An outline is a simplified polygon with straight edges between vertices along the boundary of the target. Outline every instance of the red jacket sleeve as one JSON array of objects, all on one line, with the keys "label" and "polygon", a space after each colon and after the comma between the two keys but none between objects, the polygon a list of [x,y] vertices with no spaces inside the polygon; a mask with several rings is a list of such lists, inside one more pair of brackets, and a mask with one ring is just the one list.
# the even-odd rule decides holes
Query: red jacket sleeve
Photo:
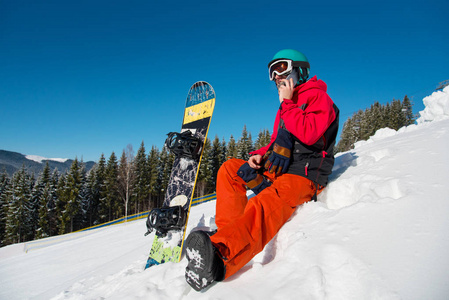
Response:
[{"label": "red jacket sleeve", "polygon": [[306,102],[302,103],[295,103],[291,100],[285,99],[281,106],[280,113],[287,130],[302,142],[307,145],[314,145],[326,131],[336,117],[333,107],[333,101],[327,94],[327,93],[319,89],[310,89],[300,94],[300,99],[306,99]]}]

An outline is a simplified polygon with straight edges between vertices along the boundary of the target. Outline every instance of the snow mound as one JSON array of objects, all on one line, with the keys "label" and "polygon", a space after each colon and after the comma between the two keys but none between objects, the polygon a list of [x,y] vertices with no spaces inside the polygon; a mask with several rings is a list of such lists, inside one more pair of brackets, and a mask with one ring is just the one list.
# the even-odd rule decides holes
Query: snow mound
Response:
[{"label": "snow mound", "polygon": [[422,100],[426,108],[422,111],[420,111],[420,118],[418,118],[417,123],[419,124],[431,121],[436,121],[445,119],[449,118],[449,86],[447,86],[441,91],[437,91],[426,97]]},{"label": "snow mound", "polygon": [[373,142],[381,140],[385,138],[393,136],[397,134],[397,131],[393,129],[387,128],[384,128],[377,130],[376,133],[367,140],[365,141],[363,140],[355,143],[354,145],[354,149],[356,149],[359,147],[364,146],[362,145],[373,143]]}]

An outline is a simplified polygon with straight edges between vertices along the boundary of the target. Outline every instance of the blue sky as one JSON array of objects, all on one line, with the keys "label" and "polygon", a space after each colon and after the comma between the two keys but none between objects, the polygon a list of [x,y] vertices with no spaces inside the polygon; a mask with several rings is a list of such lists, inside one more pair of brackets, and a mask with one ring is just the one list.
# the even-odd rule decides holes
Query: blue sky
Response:
[{"label": "blue sky", "polygon": [[449,79],[449,17],[449,2],[445,0],[411,1],[216,1],[142,1],[21,1],[0,1],[0,149],[47,157],[78,158],[97,161],[103,152],[108,159],[113,150],[118,157],[128,144],[132,144],[136,153],[143,140],[148,152],[153,144],[161,149],[167,133],[180,130],[184,104],[189,87],[196,81],[203,80],[212,84],[218,98],[208,137],[228,140],[231,134],[238,140],[245,124],[255,139],[261,129],[271,130],[278,104],[277,94],[274,84],[268,80],[267,64],[278,50],[291,47],[305,53],[311,63],[311,74],[327,82],[329,94],[341,110],[340,125],[357,110],[366,108],[376,101],[383,103],[409,95],[413,100],[415,113],[423,109],[422,98],[432,93],[439,82]]}]

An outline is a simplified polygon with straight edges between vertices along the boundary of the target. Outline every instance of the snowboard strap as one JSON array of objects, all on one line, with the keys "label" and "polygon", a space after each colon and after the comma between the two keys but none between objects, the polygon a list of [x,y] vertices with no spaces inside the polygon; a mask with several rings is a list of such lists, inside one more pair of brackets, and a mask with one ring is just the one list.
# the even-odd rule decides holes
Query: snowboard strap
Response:
[{"label": "snowboard strap", "polygon": [[187,212],[179,205],[177,206],[158,208],[151,210],[147,218],[146,227],[147,225],[147,233],[144,235],[146,236],[155,230],[160,237],[164,237],[171,230],[178,230],[182,229],[186,222],[187,218]]},{"label": "snowboard strap", "polygon": [[165,144],[172,154],[173,153],[176,157],[184,157],[193,159],[197,159],[200,156],[203,144],[199,138],[193,135],[191,131],[188,130],[181,133],[173,132],[167,133],[168,136],[165,142]]}]

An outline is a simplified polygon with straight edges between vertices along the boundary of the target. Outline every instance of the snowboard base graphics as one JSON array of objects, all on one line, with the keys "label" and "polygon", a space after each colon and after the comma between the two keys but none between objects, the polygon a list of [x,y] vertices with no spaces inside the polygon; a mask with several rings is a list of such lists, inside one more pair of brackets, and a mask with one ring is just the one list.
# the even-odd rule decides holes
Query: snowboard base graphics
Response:
[{"label": "snowboard base graphics", "polygon": [[[215,93],[211,85],[203,81],[198,81],[190,89],[187,97],[182,126],[180,133],[169,132],[166,144],[167,148],[175,154],[175,158],[162,208],[156,209],[155,213],[151,214],[152,218],[147,220],[148,232],[156,230],[151,250],[145,268],[171,261],[172,262],[180,262],[193,194],[203,151],[203,146],[206,139],[215,104]],[[177,213],[181,209],[183,214]]]}]

